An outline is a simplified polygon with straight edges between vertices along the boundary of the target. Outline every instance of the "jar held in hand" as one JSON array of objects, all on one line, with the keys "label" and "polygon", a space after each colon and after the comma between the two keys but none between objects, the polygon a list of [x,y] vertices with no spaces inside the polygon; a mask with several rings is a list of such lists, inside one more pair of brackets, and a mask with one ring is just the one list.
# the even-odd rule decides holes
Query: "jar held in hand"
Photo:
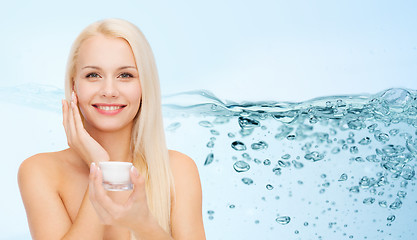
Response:
[{"label": "jar held in hand", "polygon": [[107,161],[105,162],[99,162],[99,166],[102,172],[103,178],[103,186],[106,190],[111,191],[124,191],[134,189],[130,179],[130,170],[132,167],[132,163],[128,162],[123,162]]}]

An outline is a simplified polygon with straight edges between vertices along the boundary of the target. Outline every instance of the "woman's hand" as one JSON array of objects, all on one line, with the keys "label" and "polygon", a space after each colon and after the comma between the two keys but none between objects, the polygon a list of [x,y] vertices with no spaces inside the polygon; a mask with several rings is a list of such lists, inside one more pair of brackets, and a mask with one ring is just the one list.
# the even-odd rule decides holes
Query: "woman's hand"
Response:
[{"label": "woman's hand", "polygon": [[72,92],[72,100],[69,105],[68,102],[62,99],[63,117],[63,123],[65,130],[69,147],[76,151],[83,160],[89,165],[93,162],[106,161],[110,161],[109,156],[105,149],[95,140],[93,139],[85,129],[82,122],[79,110],[77,106],[77,98],[74,92]]},{"label": "woman's hand", "polygon": [[[123,203],[117,203],[113,201],[111,197],[107,195],[106,191],[102,185],[102,171],[93,163],[90,168],[89,187],[89,194],[90,200],[102,222],[106,225],[122,226],[133,230],[137,230],[139,225],[145,227],[152,221],[152,216],[148,207],[145,186],[145,182],[144,177],[140,176],[136,168],[132,167],[130,171],[130,177],[133,184],[134,188],[127,200]],[[122,192],[118,192],[114,194],[125,194]]]}]

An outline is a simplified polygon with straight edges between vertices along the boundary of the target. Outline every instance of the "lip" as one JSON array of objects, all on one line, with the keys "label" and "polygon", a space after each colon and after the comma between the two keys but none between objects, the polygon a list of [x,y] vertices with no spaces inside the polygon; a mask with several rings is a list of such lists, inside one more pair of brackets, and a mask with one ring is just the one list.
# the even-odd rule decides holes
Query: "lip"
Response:
[{"label": "lip", "polygon": [[[100,103],[92,104],[92,105],[100,114],[107,115],[115,115],[119,113],[123,110],[126,105],[120,104],[114,104]],[[97,107],[99,106],[105,106],[109,107],[113,106],[117,107],[121,107],[120,109],[110,110],[104,110]]]}]

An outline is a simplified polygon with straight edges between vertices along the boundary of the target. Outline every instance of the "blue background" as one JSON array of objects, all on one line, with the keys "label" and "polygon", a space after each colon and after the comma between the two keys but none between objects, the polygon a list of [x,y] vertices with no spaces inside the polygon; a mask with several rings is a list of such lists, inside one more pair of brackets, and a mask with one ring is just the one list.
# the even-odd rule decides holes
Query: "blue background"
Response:
[{"label": "blue background", "polygon": [[390,87],[417,88],[417,19],[416,15],[417,5],[415,1],[259,1],[158,1],[75,1],[68,2],[44,1],[8,1],[3,3],[0,12],[0,23],[2,36],[0,40],[2,76],[0,86],[7,86],[25,83],[36,83],[52,85],[62,88],[65,65],[70,46],[77,35],[85,26],[97,20],[110,17],[124,18],[139,26],[147,37],[154,51],[164,94],[200,89],[211,90],[222,99],[243,100],[281,100],[298,101],[326,95],[343,94],[375,93]]}]

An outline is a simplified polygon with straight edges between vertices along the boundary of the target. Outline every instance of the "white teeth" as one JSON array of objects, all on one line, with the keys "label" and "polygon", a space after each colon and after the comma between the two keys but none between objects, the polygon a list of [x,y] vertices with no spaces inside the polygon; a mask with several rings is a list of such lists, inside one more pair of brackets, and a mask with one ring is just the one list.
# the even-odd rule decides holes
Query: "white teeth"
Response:
[{"label": "white teeth", "polygon": [[121,106],[98,106],[96,107],[102,110],[109,111],[116,110],[122,108]]}]

